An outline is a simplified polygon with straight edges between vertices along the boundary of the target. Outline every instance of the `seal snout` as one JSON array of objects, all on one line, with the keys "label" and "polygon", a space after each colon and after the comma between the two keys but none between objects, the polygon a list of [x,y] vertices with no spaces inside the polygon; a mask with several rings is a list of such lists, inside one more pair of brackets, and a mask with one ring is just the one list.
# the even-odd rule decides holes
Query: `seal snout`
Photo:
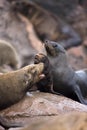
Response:
[{"label": "seal snout", "polygon": [[37,74],[42,74],[42,73],[44,69],[44,63],[38,63],[40,64],[36,64],[36,68]]},{"label": "seal snout", "polygon": [[[28,73],[30,74],[32,78],[31,78],[33,82],[34,83],[35,83],[44,78],[45,76],[43,73],[44,68],[44,64],[43,63],[40,63],[36,64],[32,64],[30,65],[31,69],[30,67]],[[29,79],[30,79],[30,78],[29,77]]]},{"label": "seal snout", "polygon": [[44,64],[42,63],[38,63],[40,64],[35,64],[36,67],[34,75],[35,80],[38,81],[44,78],[45,76],[43,73],[44,68]]}]

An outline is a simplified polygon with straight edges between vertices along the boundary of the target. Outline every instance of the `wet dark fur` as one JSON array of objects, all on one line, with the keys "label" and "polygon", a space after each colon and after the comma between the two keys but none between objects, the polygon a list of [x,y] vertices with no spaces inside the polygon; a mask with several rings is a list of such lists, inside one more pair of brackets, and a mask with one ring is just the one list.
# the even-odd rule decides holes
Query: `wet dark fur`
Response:
[{"label": "wet dark fur", "polygon": [[44,64],[44,69],[43,73],[46,75],[44,79],[43,79],[39,82],[37,84],[38,89],[43,92],[50,92],[51,91],[51,87],[53,84],[52,76],[51,72],[51,68],[49,67],[51,67],[48,59],[47,56],[43,55],[45,54],[40,53],[36,55],[34,61],[35,64],[37,64],[41,62],[45,63]]},{"label": "wet dark fur", "polygon": [[41,62],[44,63],[44,68],[43,73],[45,76],[45,78],[41,80],[37,83],[38,90],[40,90],[42,92],[50,92],[54,94],[58,94],[60,93],[56,93],[53,89],[53,79],[51,70],[51,66],[49,60],[47,56],[41,53],[40,53],[36,55],[34,61],[35,64],[37,64]]},{"label": "wet dark fur", "polygon": [[46,41],[44,44],[49,60],[51,64],[51,68],[53,77],[53,90],[67,97],[71,98],[80,102],[87,105],[87,100],[85,98],[87,95],[87,69],[82,70],[78,71],[75,72],[69,64],[68,62],[67,55],[65,50],[62,46],[55,42],[51,41]]}]

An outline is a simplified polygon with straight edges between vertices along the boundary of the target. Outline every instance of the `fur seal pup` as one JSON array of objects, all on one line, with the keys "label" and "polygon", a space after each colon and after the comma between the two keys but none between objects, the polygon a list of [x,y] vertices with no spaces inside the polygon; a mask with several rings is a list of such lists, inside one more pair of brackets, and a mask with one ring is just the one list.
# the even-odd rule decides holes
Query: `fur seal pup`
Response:
[{"label": "fur seal pup", "polygon": [[54,91],[55,91],[62,94],[63,95],[67,97],[71,98],[80,102],[87,105],[87,100],[83,97],[86,97],[87,95],[87,70],[77,71],[75,72],[69,64],[68,61],[66,52],[64,48],[59,44],[55,42],[46,40],[44,44],[44,46],[46,50],[49,60],[51,64],[52,73],[53,77],[53,87]]},{"label": "fur seal pup", "polygon": [[0,66],[3,66],[5,64],[10,66],[14,69],[17,69],[18,67],[18,56],[16,51],[14,47],[8,42],[4,40],[0,40]]},{"label": "fur seal pup", "polygon": [[45,76],[42,73],[42,72],[44,68],[44,64],[42,63],[38,63],[40,64],[35,64],[37,65],[33,64],[29,65],[21,69],[14,71],[10,71],[12,72],[5,73],[1,75],[0,76],[0,109],[3,109],[14,104],[22,99],[25,95],[28,90],[37,82]]},{"label": "fur seal pup", "polygon": [[61,95],[58,93],[54,92],[53,87],[53,79],[51,70],[51,66],[49,60],[47,56],[41,53],[37,53],[39,54],[36,54],[34,60],[34,64],[37,64],[41,62],[44,63],[44,67],[43,74],[46,76],[38,82],[37,83],[37,88],[42,92],[50,92],[54,94],[58,94]]}]

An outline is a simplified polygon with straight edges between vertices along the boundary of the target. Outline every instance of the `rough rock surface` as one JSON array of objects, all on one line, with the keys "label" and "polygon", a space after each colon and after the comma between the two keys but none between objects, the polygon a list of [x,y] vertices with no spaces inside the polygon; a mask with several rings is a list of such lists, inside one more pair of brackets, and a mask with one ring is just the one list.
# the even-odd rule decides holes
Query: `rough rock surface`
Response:
[{"label": "rough rock surface", "polygon": [[4,130],[5,129],[1,126],[0,125],[0,130]]},{"label": "rough rock surface", "polygon": [[78,112],[82,113],[83,112],[87,112],[87,106],[84,105],[67,98],[60,96],[47,93],[35,92],[34,91],[30,97],[27,96],[22,100],[18,103],[2,111],[0,111],[0,115],[4,117],[4,119],[6,119],[9,125],[13,123],[21,124],[23,126],[29,125],[32,123],[30,122],[35,123],[36,121],[40,121],[40,120],[44,121],[44,119],[50,119],[51,117],[55,118],[55,116],[59,116],[63,114],[66,114],[74,112]]},{"label": "rough rock surface", "polygon": [[39,4],[39,5],[43,7],[47,10],[48,10],[53,13],[57,15],[59,17],[61,17],[68,23],[80,34],[83,39],[87,37],[87,11],[86,9],[87,5],[87,1],[85,0],[66,0],[68,1],[62,0],[57,0],[59,1],[53,0],[49,0],[51,1],[47,0],[45,3],[45,1],[37,0],[31,0],[34,1]]},{"label": "rough rock surface", "polygon": [[[83,68],[87,68],[87,53],[86,55],[87,51],[86,48],[82,47],[84,46],[80,46],[78,47],[69,49],[68,52],[68,57],[70,65],[76,70],[83,69]],[[85,52],[86,50],[86,54]]]},{"label": "rough rock surface", "polygon": [[34,122],[36,123],[31,123],[31,125],[24,128],[16,129],[9,129],[12,130],[86,130],[87,128],[87,113],[79,113],[74,112],[72,113],[66,114],[55,117],[50,117],[50,119],[46,119],[43,121],[39,120],[39,122],[37,121]]},{"label": "rough rock surface", "polygon": [[[33,62],[33,57],[38,51],[38,50],[37,46],[33,46],[32,43],[33,42],[35,42],[37,38],[37,43],[36,45],[40,45],[40,42],[38,38],[35,37],[35,33],[33,29],[32,24],[31,25],[28,21],[28,24],[29,26],[26,25],[26,22],[25,24],[22,18],[21,18],[13,11],[12,10],[9,4],[6,0],[1,0],[0,3],[0,39],[1,39],[5,40],[9,42],[16,48],[18,55],[18,56],[20,60],[20,66],[23,66],[29,64]],[[28,36],[30,33],[31,35],[29,38]],[[33,35],[33,41],[31,41],[32,37]],[[30,26],[30,30],[28,29]],[[29,34],[28,33],[29,30]],[[39,49],[41,49],[40,47]]]}]

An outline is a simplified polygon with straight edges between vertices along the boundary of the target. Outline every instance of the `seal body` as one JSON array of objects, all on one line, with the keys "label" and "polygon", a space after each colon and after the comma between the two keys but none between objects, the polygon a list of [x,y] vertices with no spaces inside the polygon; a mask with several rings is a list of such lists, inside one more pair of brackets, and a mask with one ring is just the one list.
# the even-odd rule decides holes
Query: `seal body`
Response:
[{"label": "seal body", "polygon": [[19,61],[17,53],[15,49],[9,42],[2,40],[0,40],[0,66],[7,65],[11,66],[13,69],[17,69],[18,67],[18,59]]},{"label": "seal body", "polygon": [[55,91],[62,94],[63,95],[78,101],[82,103],[87,105],[87,100],[83,97],[86,97],[87,95],[87,82],[86,84],[87,78],[87,72],[86,70],[78,71],[75,72],[69,64],[67,59],[67,55],[65,50],[62,46],[55,42],[51,41],[45,41],[45,44],[44,44],[49,60],[51,64],[52,73],[53,77],[53,87],[54,91]]},{"label": "seal body", "polygon": [[76,81],[79,85],[82,93],[84,97],[87,97],[87,69],[85,69],[81,70],[75,71],[75,75]]},{"label": "seal body", "polygon": [[26,93],[32,86],[33,85],[41,79],[40,75],[41,75],[44,68],[44,67],[43,63],[41,63],[36,65],[32,64],[27,66],[23,68],[16,71],[9,72],[4,74],[0,75],[0,109],[6,108],[7,107],[19,101],[24,97]]}]

